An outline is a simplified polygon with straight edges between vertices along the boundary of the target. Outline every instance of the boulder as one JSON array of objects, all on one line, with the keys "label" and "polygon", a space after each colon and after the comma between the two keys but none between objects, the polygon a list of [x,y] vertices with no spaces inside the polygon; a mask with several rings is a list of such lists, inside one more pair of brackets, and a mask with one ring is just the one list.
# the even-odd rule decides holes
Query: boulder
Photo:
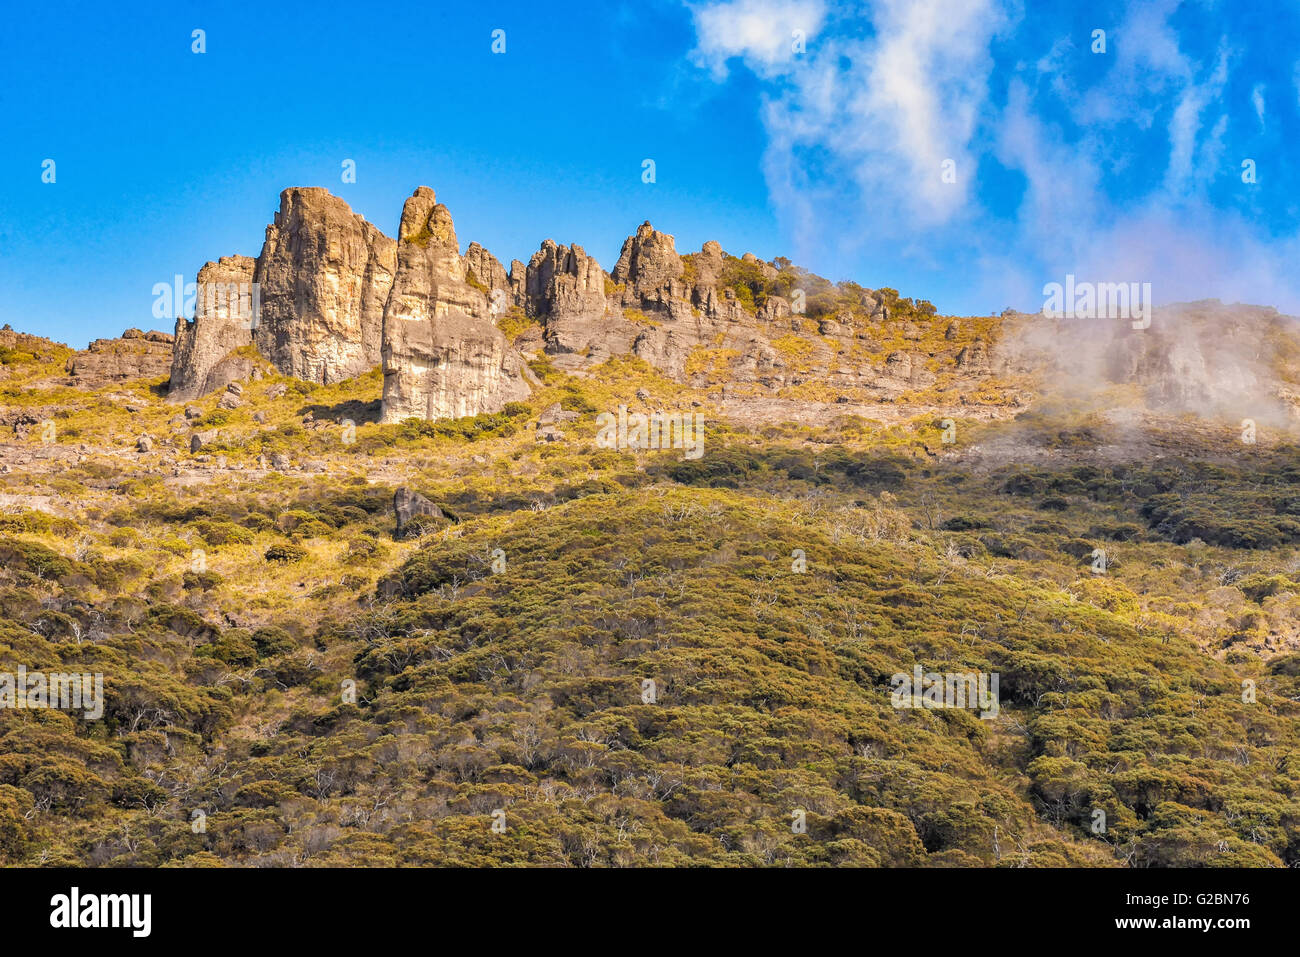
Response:
[{"label": "boulder", "polygon": [[449,517],[432,501],[408,488],[397,488],[394,498],[394,508],[396,519],[396,533],[399,538],[412,533],[416,533],[428,523],[420,521],[430,519],[439,524],[449,521]]},{"label": "boulder", "polygon": [[205,430],[192,433],[190,441],[190,451],[192,454],[197,453],[206,446],[216,441],[219,436],[219,430]]},{"label": "boulder", "polygon": [[579,417],[579,413],[575,411],[567,411],[562,409],[561,405],[557,402],[548,407],[538,418],[537,425],[541,427],[555,425],[559,423],[576,421]]}]

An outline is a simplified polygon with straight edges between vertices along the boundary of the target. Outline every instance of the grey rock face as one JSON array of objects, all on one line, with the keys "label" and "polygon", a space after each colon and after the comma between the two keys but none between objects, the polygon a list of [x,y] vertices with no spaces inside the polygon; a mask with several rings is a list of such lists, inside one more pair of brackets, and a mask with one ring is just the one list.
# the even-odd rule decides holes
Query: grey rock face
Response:
[{"label": "grey rock face", "polygon": [[984,343],[978,339],[961,349],[956,359],[956,363],[959,368],[969,371],[987,371],[989,367],[989,359],[987,350]]},{"label": "grey rock face", "polygon": [[582,247],[559,245],[548,239],[532,257],[526,270],[525,307],[528,314],[539,317],[562,316],[568,318],[603,318],[606,304],[605,289],[605,273],[594,258],[587,256]]},{"label": "grey rock face", "polygon": [[486,287],[490,298],[492,293],[498,290],[506,293],[506,301],[509,302],[511,286],[509,278],[504,267],[492,254],[476,242],[472,242],[467,249],[464,259],[466,271],[466,279],[472,284],[477,283]]},{"label": "grey rock face", "polygon": [[[580,246],[564,246],[547,239],[531,258],[526,270],[523,305],[529,315],[544,320],[547,350],[556,353],[590,353],[591,349],[604,346],[600,353],[607,358],[611,347],[617,348],[615,342],[606,342],[612,330],[605,324],[607,305],[605,290],[606,274],[593,257],[589,257]],[[625,352],[630,339],[622,344]]]},{"label": "grey rock face", "polygon": [[527,277],[527,267],[519,259],[511,260],[509,275],[510,300],[511,304],[522,309],[527,305],[526,283]]},{"label": "grey rock face", "polygon": [[669,286],[681,277],[684,270],[681,260],[676,251],[673,237],[655,230],[648,221],[640,226],[635,234],[624,242],[619,259],[612,272],[613,282],[627,286],[631,292],[642,298],[654,298],[661,289]]},{"label": "grey rock face", "polygon": [[697,283],[701,285],[715,285],[719,280],[723,272],[725,263],[724,252],[720,244],[716,241],[707,241],[703,245],[700,253],[695,256],[695,271]]},{"label": "grey rock face", "polygon": [[525,398],[530,392],[521,372],[522,362],[493,322],[487,293],[466,281],[465,263],[459,253],[452,218],[428,187],[419,187],[405,203],[399,235],[396,274],[384,316],[382,353],[384,376],[381,422],[397,422],[410,417],[429,419],[464,416],[500,410],[507,402]]}]

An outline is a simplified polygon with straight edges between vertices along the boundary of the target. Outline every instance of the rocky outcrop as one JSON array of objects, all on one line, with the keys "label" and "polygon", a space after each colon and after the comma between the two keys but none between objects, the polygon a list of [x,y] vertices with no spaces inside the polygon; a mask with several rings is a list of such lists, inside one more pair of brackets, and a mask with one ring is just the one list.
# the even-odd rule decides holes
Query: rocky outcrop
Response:
[{"label": "rocky outcrop", "polygon": [[[174,401],[187,401],[209,393],[246,374],[252,361],[247,357],[231,357],[234,351],[252,345],[253,316],[244,310],[252,308],[251,300],[242,304],[237,290],[251,288],[257,261],[247,256],[229,256],[205,264],[199,271],[197,279],[198,290],[213,290],[212,295],[197,297],[195,319],[178,318],[175,331],[168,398]],[[224,294],[227,289],[237,291],[234,296]]]},{"label": "rocky outcrop", "polygon": [[591,358],[594,349],[598,361],[629,349],[633,330],[618,330],[607,323],[606,274],[595,259],[587,255],[581,246],[564,246],[547,239],[532,257],[525,271],[523,306],[528,315],[542,320],[545,329],[546,347],[549,352],[566,355],[579,353]]},{"label": "rocky outcrop", "polygon": [[77,353],[67,362],[67,369],[76,387],[93,389],[133,380],[163,378],[169,375],[172,360],[173,335],[155,331],[146,333],[136,329],[128,329],[118,339],[100,339],[93,341],[85,351]]},{"label": "rocky outcrop", "polygon": [[525,308],[530,315],[545,319],[553,317],[603,319],[606,311],[605,273],[594,258],[587,255],[581,246],[564,246],[547,239],[532,257],[526,269]]},{"label": "rocky outcrop", "polygon": [[[832,285],[808,273],[782,273],[789,263],[726,255],[719,242],[706,242],[699,252],[681,256],[673,236],[644,223],[624,242],[611,274],[581,247],[546,240],[526,263],[512,259],[509,271],[478,242],[460,254],[451,214],[422,186],[405,204],[398,241],[391,240],[322,189],[287,189],[258,260],[233,256],[205,266],[199,277],[206,282],[257,283],[260,309],[254,322],[217,307],[178,325],[171,391],[174,398],[191,399],[259,374],[259,354],[281,373],[328,384],[383,364],[382,422],[488,413],[529,394],[530,374],[518,350],[545,350],[559,368],[577,372],[616,356],[635,355],[671,378],[699,386],[723,378],[730,386],[773,391],[812,383],[868,401],[930,386],[939,368],[951,369],[958,384],[992,375],[991,346],[953,324],[947,336],[908,304],[907,322],[892,322],[883,303],[897,303],[896,293]],[[507,309],[534,319],[508,343],[497,324]],[[810,297],[821,294],[822,304],[808,315]],[[221,402],[236,406],[240,397],[228,392]],[[812,289],[795,289],[792,278],[807,281]]]},{"label": "rocky outcrop", "polygon": [[506,270],[492,254],[476,242],[471,242],[464,257],[466,272],[466,280],[472,285],[479,285],[485,288],[491,301],[492,294],[498,291],[505,293],[504,302],[509,303],[511,286]]},{"label": "rocky outcrop", "polygon": [[655,230],[648,221],[640,226],[634,235],[625,240],[612,274],[614,283],[624,286],[628,296],[647,301],[658,300],[662,291],[672,289],[675,282],[680,279],[684,270],[682,262],[676,251],[673,236]]},{"label": "rocky outcrop", "polygon": [[529,392],[520,360],[492,319],[488,291],[481,285],[468,282],[465,262],[460,255],[451,215],[428,187],[419,187],[404,205],[398,240],[396,274],[383,319],[382,355],[384,374],[381,422],[396,422],[411,417],[434,419],[498,411],[508,402],[525,398]]},{"label": "rocky outcrop", "polygon": [[199,271],[195,319],[178,319],[169,398],[176,400],[194,399],[247,376],[256,362],[250,355],[231,355],[242,347],[253,346],[278,372],[326,385],[362,374],[380,363],[383,313],[396,265],[396,243],[350,209],[344,201],[319,188],[285,189],[258,259],[232,255],[207,264]]},{"label": "rocky outcrop", "polygon": [[380,363],[383,313],[396,266],[396,244],[337,197],[320,188],[285,189],[273,223],[269,227],[254,277],[260,288],[261,313],[252,338],[261,353],[281,373],[309,381],[329,384],[360,375]]},{"label": "rocky outcrop", "polygon": [[959,369],[972,372],[987,372],[989,368],[989,360],[986,347],[982,340],[977,339],[961,349],[956,358],[956,364]]}]

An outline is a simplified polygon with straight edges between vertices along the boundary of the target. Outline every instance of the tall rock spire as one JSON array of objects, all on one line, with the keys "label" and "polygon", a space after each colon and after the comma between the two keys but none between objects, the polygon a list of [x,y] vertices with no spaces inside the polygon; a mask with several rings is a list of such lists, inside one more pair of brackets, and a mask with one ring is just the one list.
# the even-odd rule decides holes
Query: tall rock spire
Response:
[{"label": "tall rock spire", "polygon": [[382,316],[396,265],[396,243],[359,215],[341,199],[320,188],[285,189],[274,222],[268,226],[255,277],[260,286],[261,314],[253,339],[260,352],[282,373],[309,381],[330,384],[362,374],[380,363]]},{"label": "tall rock spire", "polygon": [[396,274],[384,313],[382,354],[384,379],[381,420],[392,423],[411,417],[434,419],[498,411],[508,402],[528,396],[521,361],[494,323],[489,292],[482,280],[468,282],[466,265],[459,253],[452,217],[428,187],[418,187],[404,205],[398,241]]}]

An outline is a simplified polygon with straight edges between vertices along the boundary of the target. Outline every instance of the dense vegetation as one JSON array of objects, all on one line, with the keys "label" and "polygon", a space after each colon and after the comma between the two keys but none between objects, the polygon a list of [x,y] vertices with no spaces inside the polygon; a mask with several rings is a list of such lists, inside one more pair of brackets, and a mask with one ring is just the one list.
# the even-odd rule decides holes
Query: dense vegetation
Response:
[{"label": "dense vegetation", "polygon": [[[693,462],[669,451],[638,456],[595,447],[593,413],[648,387],[663,404],[685,403],[690,393],[624,361],[580,381],[537,363],[543,388],[529,405],[454,423],[375,424],[376,375],[333,388],[299,385],[271,400],[272,380],[247,388],[244,408],[218,411],[214,395],[198,405],[223,438],[199,456],[178,449],[175,473],[97,451],[140,430],[111,398],[12,388],[26,402],[60,405],[58,446],[89,449],[59,469],[22,468],[0,478],[8,503],[0,516],[0,670],[101,671],[107,700],[102,721],[54,710],[0,710],[0,860],[13,864],[435,864],[1290,865],[1300,862],[1300,561],[1300,460],[1294,447],[1181,441],[1182,451],[1109,462],[1089,453],[1114,441],[1101,419],[1034,414],[1006,424],[961,423],[961,443],[943,456],[933,416],[895,427],[845,417],[820,427],[709,425],[707,454]],[[919,665],[932,672],[997,672],[1001,713],[893,708],[890,677]],[[395,539],[391,497],[400,484],[417,489],[447,511],[421,538]],[[563,442],[535,443],[530,418],[553,402],[579,414]],[[218,455],[242,466],[273,451],[290,451],[304,470],[201,472]],[[174,413],[144,385],[131,392],[157,435]],[[965,449],[1011,440],[1032,455],[964,460]],[[356,422],[355,440],[340,441],[340,419]]]}]

